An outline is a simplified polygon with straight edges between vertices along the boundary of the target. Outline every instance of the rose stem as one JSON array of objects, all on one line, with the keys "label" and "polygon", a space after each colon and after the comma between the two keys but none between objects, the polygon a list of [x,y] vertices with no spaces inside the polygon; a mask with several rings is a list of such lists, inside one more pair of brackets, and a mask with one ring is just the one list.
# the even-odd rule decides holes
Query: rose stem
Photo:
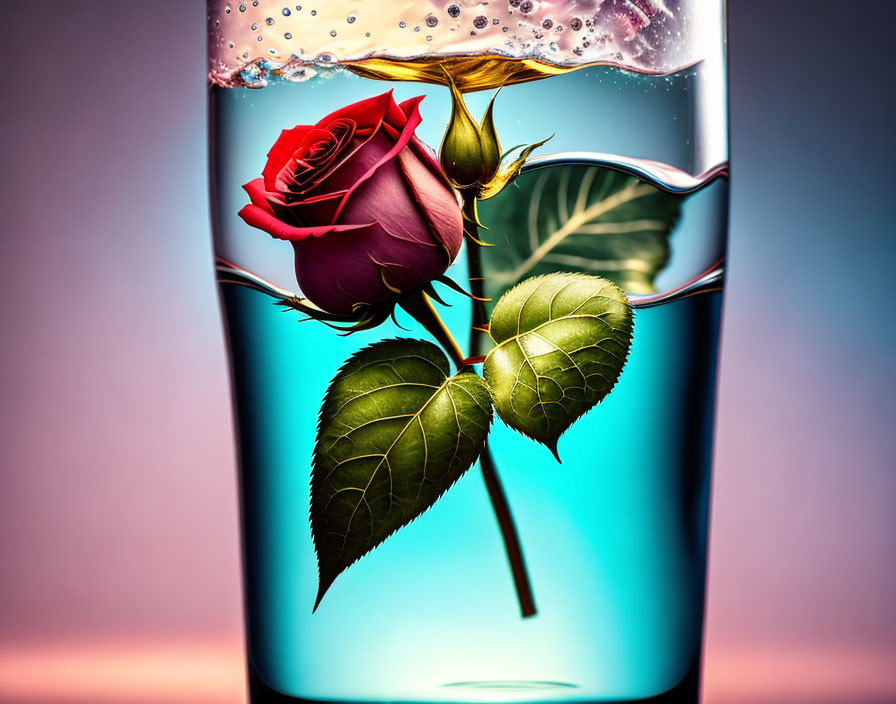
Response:
[{"label": "rose stem", "polygon": [[[486,486],[502,536],[511,570],[523,618],[534,616],[537,612],[532,590],[519,537],[506,495],[499,477],[490,449],[486,443],[480,455],[480,466]],[[462,193],[465,214],[464,227],[467,238],[466,245],[470,291],[475,297],[472,302],[471,356],[480,354],[480,340],[488,320],[483,299],[484,285],[480,255],[479,235],[476,213],[476,199],[473,193],[467,191]]]},{"label": "rose stem", "polygon": [[399,305],[427,330],[445,350],[450,356],[459,370],[466,365],[465,357],[455,339],[442,320],[433,306],[429,297],[422,290],[401,299]]}]

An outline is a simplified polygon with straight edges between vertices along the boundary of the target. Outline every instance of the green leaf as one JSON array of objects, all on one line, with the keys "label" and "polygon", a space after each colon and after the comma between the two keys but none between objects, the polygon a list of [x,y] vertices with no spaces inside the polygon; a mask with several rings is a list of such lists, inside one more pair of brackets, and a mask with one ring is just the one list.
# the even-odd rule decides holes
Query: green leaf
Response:
[{"label": "green leaf", "polygon": [[443,352],[430,342],[408,339],[393,339],[376,343],[355,353],[337,373],[328,390],[321,409],[311,483],[311,527],[318,559],[320,583],[315,609],[338,574],[430,507],[475,462],[485,443],[492,417],[491,401],[485,381],[470,370],[449,377],[450,366]]},{"label": "green leaf", "polygon": [[640,294],[655,292],[654,280],[669,260],[669,236],[679,215],[682,197],[668,193],[631,175],[600,166],[576,164],[554,164],[530,169],[519,175],[513,188],[508,188],[492,199],[479,203],[479,217],[488,228],[488,241],[496,246],[483,250],[482,256],[487,296],[496,300],[501,293],[528,276],[564,271],[592,273],[611,280],[624,290]]},{"label": "green leaf", "polygon": [[624,293],[616,285],[602,278],[583,274],[560,273],[529,278],[505,294],[494,308],[489,330],[496,347],[487,355],[483,368],[498,414],[507,425],[547,446],[559,460],[556,441],[571,424],[605,397],[616,383],[626,360],[632,339],[633,323],[632,310]]}]

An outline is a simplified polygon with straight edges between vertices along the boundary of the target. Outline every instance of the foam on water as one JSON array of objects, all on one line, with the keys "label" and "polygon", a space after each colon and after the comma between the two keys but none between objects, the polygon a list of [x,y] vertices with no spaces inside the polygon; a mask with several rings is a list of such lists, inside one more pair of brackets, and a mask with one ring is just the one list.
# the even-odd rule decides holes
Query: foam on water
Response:
[{"label": "foam on water", "polygon": [[383,57],[412,60],[427,57],[491,54],[515,58],[531,58],[562,66],[602,63],[644,73],[669,73],[710,58],[721,44],[719,3],[700,0],[408,0],[400,1],[302,0],[301,4],[267,0],[209,0],[209,29],[210,81],[216,85],[262,87],[271,73],[293,81],[303,81],[317,73],[316,65]]}]

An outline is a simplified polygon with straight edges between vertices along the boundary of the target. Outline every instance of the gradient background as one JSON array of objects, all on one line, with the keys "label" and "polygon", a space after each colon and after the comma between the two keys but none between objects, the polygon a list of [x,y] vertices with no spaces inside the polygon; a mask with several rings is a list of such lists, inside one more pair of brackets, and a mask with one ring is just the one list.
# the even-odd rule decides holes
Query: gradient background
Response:
[{"label": "gradient background", "polygon": [[[242,702],[243,698],[236,489],[224,351],[213,282],[206,179],[204,4],[201,0],[123,2],[4,2],[0,14],[5,69],[2,108],[0,363],[2,465],[0,487],[0,702]],[[705,688],[707,704],[762,702],[896,703],[896,333],[890,297],[896,248],[892,164],[896,150],[893,74],[883,68],[892,53],[896,5],[885,0],[850,3],[819,0],[729,0],[733,186],[731,251],[722,360],[709,592]]]}]

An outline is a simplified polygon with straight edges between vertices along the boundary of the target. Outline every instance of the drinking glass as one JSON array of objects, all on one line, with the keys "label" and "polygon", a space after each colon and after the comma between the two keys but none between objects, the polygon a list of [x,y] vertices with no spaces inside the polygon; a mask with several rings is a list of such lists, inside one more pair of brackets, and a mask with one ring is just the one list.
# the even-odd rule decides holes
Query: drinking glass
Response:
[{"label": "drinking glass", "polygon": [[210,118],[213,229],[219,290],[229,350],[239,467],[249,688],[252,702],[696,702],[699,690],[715,382],[728,202],[724,0],[301,0],[301,4],[255,0],[209,0]]}]

